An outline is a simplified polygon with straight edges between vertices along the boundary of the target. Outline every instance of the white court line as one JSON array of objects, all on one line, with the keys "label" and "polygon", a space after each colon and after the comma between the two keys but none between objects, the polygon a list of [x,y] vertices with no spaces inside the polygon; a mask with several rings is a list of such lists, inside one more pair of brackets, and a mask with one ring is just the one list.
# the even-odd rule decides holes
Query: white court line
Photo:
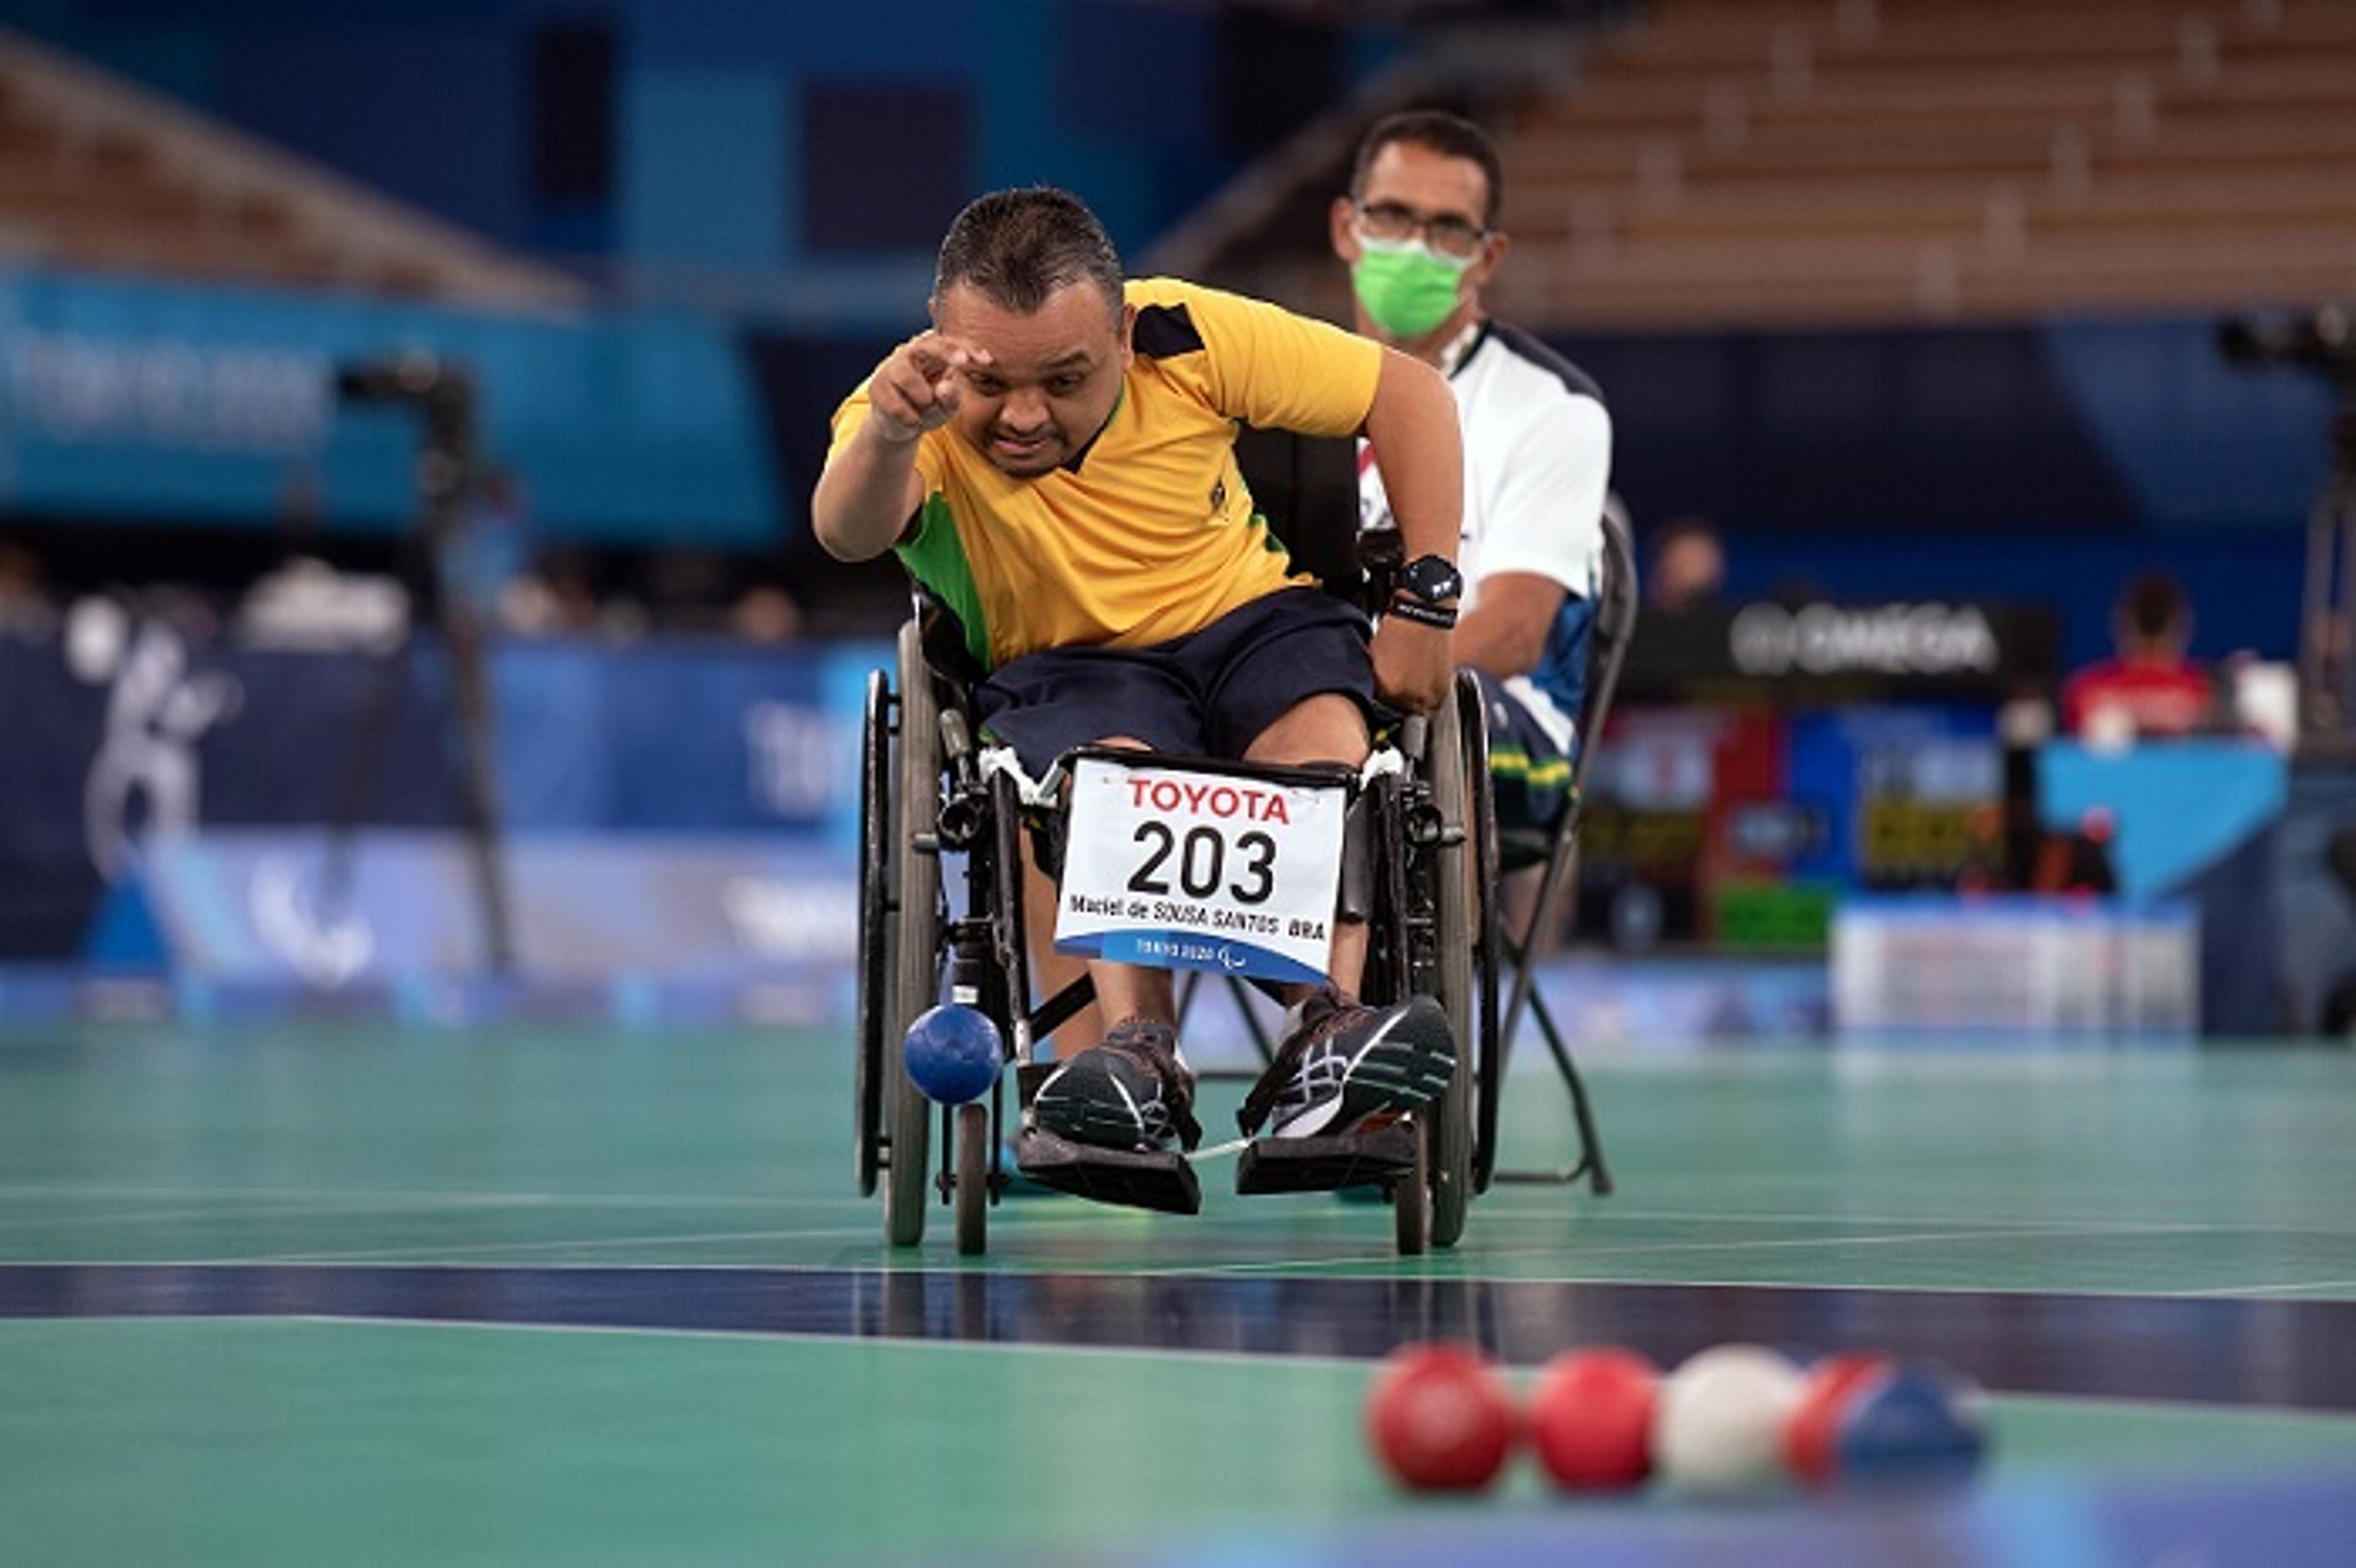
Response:
[{"label": "white court line", "polygon": [[0,1232],[62,1228],[76,1230],[149,1224],[175,1224],[191,1221],[245,1223],[282,1219],[431,1212],[436,1210],[491,1212],[506,1206],[494,1203],[433,1205],[397,1203],[367,1205],[339,1203],[309,1205],[292,1202],[268,1208],[223,1207],[215,1209],[179,1211],[130,1211],[108,1213],[57,1215],[0,1220]]},{"label": "white court line", "polygon": [[[1883,1232],[1876,1236],[1769,1236],[1750,1241],[1584,1241],[1571,1237],[1566,1243],[1581,1253],[1737,1253],[1744,1248],[1852,1248],[1856,1245],[1890,1245],[1915,1241],[2030,1241],[2040,1236],[2057,1241],[2083,1236],[2182,1236],[2220,1229],[2227,1233],[2239,1233],[2229,1227],[2210,1227],[2206,1224],[2137,1224],[2127,1228],[2091,1221],[2082,1224],[2038,1224],[2034,1227],[1962,1227],[1927,1232]],[[1525,1256],[1530,1248],[1516,1248]]]},{"label": "white court line", "polygon": [[213,1325],[280,1328],[292,1324],[322,1327],[357,1326],[434,1330],[480,1330],[543,1334],[720,1340],[772,1346],[811,1343],[890,1353],[1028,1354],[1159,1361],[1175,1358],[1265,1369],[1272,1362],[1362,1371],[1370,1364],[1368,1358],[1314,1353],[1062,1343],[1017,1339],[946,1339],[902,1335],[529,1322],[508,1320],[297,1313],[280,1315],[158,1314],[77,1316],[70,1318],[9,1320],[55,1323]]},{"label": "white court line", "polygon": [[2192,1297],[2219,1296],[2262,1299],[2319,1291],[2334,1291],[2356,1293],[2356,1280],[2324,1280],[2320,1281],[2215,1287],[2209,1289],[2176,1291],[2162,1293],[2171,1296]]},{"label": "white court line", "polygon": [[1977,1227],[1997,1222],[2072,1228],[2094,1225],[2109,1225],[2162,1232],[2221,1231],[2270,1233],[2278,1227],[2254,1227],[2216,1222],[2060,1216],[2022,1217],[1976,1215],[1818,1213],[1728,1213],[1707,1210],[1671,1211],[1606,1208],[1575,1211],[1572,1216],[1541,1213],[1523,1208],[1487,1209],[1487,1199],[1476,1202],[1472,1213],[1507,1221],[1547,1218],[1574,1217],[1582,1221],[1702,1221],[1730,1224],[1778,1224],[1942,1225]]},{"label": "white court line", "polygon": [[[1836,1235],[1739,1241],[1689,1241],[1628,1243],[1573,1240],[1570,1244],[1578,1257],[1693,1252],[1728,1253],[1824,1246],[1883,1246],[1954,1241],[2081,1238],[2116,1235],[2174,1235],[2239,1228],[2152,1221],[2051,1222],[1998,1228],[1957,1220],[1955,1229],[1863,1236]],[[1270,1259],[1215,1261],[1121,1271],[1124,1277],[1243,1275],[1397,1264],[1404,1261],[1394,1249],[1378,1253]],[[1090,1205],[1087,1211],[1074,1210],[1055,1215],[1058,1236],[1068,1237],[1078,1227],[1098,1224],[1110,1235],[1114,1225],[1132,1226],[1141,1216]],[[1544,1249],[1482,1247],[1477,1253],[1454,1253],[1478,1269],[1513,1259],[1561,1259],[1563,1248],[1558,1245]],[[1222,1212],[1221,1222],[1244,1228],[1297,1227],[1301,1216],[1271,1208],[1248,1217]],[[1471,1281],[1494,1275],[1452,1272],[1443,1275],[1337,1275],[1333,1277],[1452,1278]],[[1522,1213],[1489,1217],[1494,1220],[1557,1223],[1559,1217]],[[1655,1279],[1618,1281],[1597,1279],[1595,1283],[1675,1284],[1681,1282]],[[1697,1212],[1658,1217],[1704,1221],[1718,1217]],[[1865,1288],[1967,1290],[1971,1287],[1869,1286]],[[2023,1294],[2112,1294],[2065,1291],[2044,1292],[2022,1286]],[[2130,1297],[2153,1296],[2154,1292],[2128,1291],[2115,1293]],[[1910,1222],[1919,1225],[1948,1222],[1917,1218]],[[1537,1280],[1590,1277],[1543,1275]],[[1723,1281],[1728,1285],[1756,1285],[1762,1282]],[[1434,1262],[1452,1254],[1434,1254]]]},{"label": "white court line", "polygon": [[[374,1267],[427,1272],[442,1267],[491,1267],[524,1274],[592,1269],[606,1273],[862,1275],[950,1280],[971,1278],[1125,1280],[1218,1276],[1240,1271],[1305,1270],[1408,1261],[1387,1253],[1360,1256],[1109,1271],[1023,1264],[999,1255],[997,1261],[1016,1265],[980,1270],[928,1266],[896,1268],[879,1264],[784,1262],[756,1264],[631,1261],[595,1263],[564,1261],[472,1264],[330,1254],[314,1258],[207,1257],[143,1260],[0,1259],[0,1270],[21,1267],[107,1270],[256,1267],[280,1264],[355,1272]],[[1893,1295],[2107,1299],[2126,1301],[2193,1300],[2231,1296],[2232,1291],[2186,1292],[2023,1285],[1767,1281],[1742,1278],[1678,1279],[1618,1275],[1524,1275],[1385,1271],[1376,1273],[1303,1275],[1308,1280],[1497,1286],[1553,1285]],[[259,1315],[232,1317],[210,1314],[73,1315],[72,1321],[251,1321]],[[852,1232],[799,1232],[803,1234],[873,1236],[871,1229]],[[794,1335],[798,1338],[866,1339],[864,1336]],[[338,1316],[322,1321],[361,1321]],[[281,1322],[305,1315],[267,1317]]]},{"label": "white court line", "polygon": [[293,1189],[178,1187],[166,1188],[20,1184],[0,1184],[0,1199],[71,1197],[188,1201],[210,1199],[297,1202],[372,1204],[384,1201],[420,1204],[546,1206],[589,1205],[621,1207],[744,1207],[818,1206],[852,1200],[747,1196],[736,1194],[683,1194],[480,1191],[458,1189],[376,1189],[344,1191],[324,1189]]},{"label": "white court line", "polygon": [[[509,1264],[442,1264],[431,1259],[411,1261],[337,1256],[311,1259],[217,1257],[141,1260],[0,1259],[0,1270],[28,1267],[84,1270],[220,1269],[290,1266],[356,1273],[375,1268],[428,1273],[440,1268],[497,1268],[516,1274],[557,1273],[591,1269],[603,1273],[783,1274],[837,1275],[854,1273],[959,1277],[969,1271],[937,1269],[894,1270],[835,1264],[794,1263],[755,1264],[625,1261],[609,1263],[519,1262]],[[123,1320],[145,1320],[150,1315],[135,1314]],[[999,1271],[1028,1278],[1025,1271]],[[172,1318],[179,1314],[156,1314],[155,1317]],[[198,1318],[219,1317],[212,1314],[195,1314]],[[121,1315],[91,1315],[102,1319]],[[0,1317],[0,1327],[11,1320]]]},{"label": "white court line", "polygon": [[[247,1261],[256,1263],[298,1263],[339,1260],[360,1262],[415,1258],[428,1261],[466,1254],[490,1254],[581,1248],[657,1245],[697,1245],[727,1242],[872,1238],[875,1233],[873,1226],[861,1226],[855,1230],[769,1231],[583,1238],[547,1241],[472,1243],[460,1245],[374,1248],[258,1254]],[[761,1264],[741,1264],[735,1266],[757,1270]]]},{"label": "white court line", "polygon": [[[68,1186],[0,1183],[0,1200],[11,1197],[130,1198],[187,1201],[242,1199],[316,1206],[323,1213],[339,1206],[366,1211],[391,1205],[498,1208],[501,1207],[828,1209],[869,1200],[851,1195],[819,1197],[423,1189],[383,1189],[344,1193],[315,1189],[119,1187],[104,1185]],[[1472,1217],[1487,1225],[1544,1223],[1692,1222],[1722,1225],[1815,1224],[1983,1227],[1992,1222],[1989,1216],[1801,1212],[1727,1212],[1710,1210],[1625,1209],[1609,1206],[1563,1211],[1514,1205],[1494,1193],[1475,1204]],[[2076,1234],[2090,1227],[2115,1228],[2123,1233],[2356,1234],[2311,1223],[2286,1226],[2087,1217],[2010,1218],[2003,1222]],[[1249,1218],[1296,1223],[1301,1216],[1271,1207]],[[1191,1157],[1224,1157],[1230,1146],[1213,1146]],[[1092,1206],[1122,1215],[1118,1206]],[[0,1220],[0,1228],[27,1221]]]},{"label": "white court line", "polygon": [[[2092,1227],[2075,1231],[2020,1230],[1943,1231],[1878,1235],[1766,1239],[1727,1242],[1675,1242],[1581,1245],[1576,1249],[1581,1257],[1596,1255],[1627,1256],[1662,1253],[1762,1252],[1815,1247],[1851,1247],[1903,1245],[1940,1242],[2099,1236],[2115,1233],[2106,1228]],[[1238,1262],[1207,1268],[1208,1273],[1262,1272],[1273,1269],[1313,1268],[1329,1264],[1381,1261],[1374,1258]],[[1560,1248],[1550,1248],[1541,1253],[1534,1249],[1484,1250],[1478,1255],[1483,1264],[1517,1257],[1560,1257]]]}]

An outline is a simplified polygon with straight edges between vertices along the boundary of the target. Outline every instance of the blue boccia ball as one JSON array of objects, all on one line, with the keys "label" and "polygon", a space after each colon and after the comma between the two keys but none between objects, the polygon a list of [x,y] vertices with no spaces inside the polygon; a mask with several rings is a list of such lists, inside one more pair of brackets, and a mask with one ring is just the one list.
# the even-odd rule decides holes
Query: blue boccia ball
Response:
[{"label": "blue boccia ball", "polygon": [[1866,1486],[1951,1484],[1969,1478],[1980,1466],[1989,1442],[1983,1393],[1972,1381],[1941,1367],[1903,1360],[1882,1375],[1862,1382],[1838,1419],[1834,1434],[1835,1467],[1841,1480]]},{"label": "blue boccia ball", "polygon": [[916,1018],[904,1035],[904,1058],[910,1078],[927,1097],[941,1104],[955,1105],[974,1101],[989,1092],[1001,1070],[1004,1053],[998,1028],[989,1017],[971,1007],[953,1004],[936,1007]]}]

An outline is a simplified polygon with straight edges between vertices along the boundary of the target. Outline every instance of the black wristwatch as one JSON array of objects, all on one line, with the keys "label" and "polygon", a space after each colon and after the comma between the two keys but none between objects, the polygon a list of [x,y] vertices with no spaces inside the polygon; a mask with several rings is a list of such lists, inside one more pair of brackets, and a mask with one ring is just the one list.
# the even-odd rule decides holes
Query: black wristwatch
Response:
[{"label": "black wristwatch", "polygon": [[1462,577],[1454,565],[1438,555],[1424,555],[1400,568],[1394,574],[1389,614],[1436,629],[1452,629],[1459,616],[1454,602],[1462,594]]},{"label": "black wristwatch", "polygon": [[1394,580],[1394,592],[1435,607],[1451,603],[1461,597],[1463,587],[1462,575],[1451,562],[1438,555],[1427,554],[1407,563],[1397,571]]}]

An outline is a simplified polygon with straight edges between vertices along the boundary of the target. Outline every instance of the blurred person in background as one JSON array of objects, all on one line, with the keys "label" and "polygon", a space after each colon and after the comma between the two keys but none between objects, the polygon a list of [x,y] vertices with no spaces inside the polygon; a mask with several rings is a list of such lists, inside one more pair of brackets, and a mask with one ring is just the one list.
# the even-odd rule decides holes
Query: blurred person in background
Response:
[{"label": "blurred person in background", "polygon": [[643,613],[625,600],[605,601],[600,595],[589,558],[575,547],[561,546],[542,549],[531,566],[503,583],[498,601],[498,626],[510,634],[525,637],[605,637],[625,641],[643,631]]},{"label": "blurred person in background", "polygon": [[47,590],[46,576],[40,560],[29,548],[10,540],[0,540],[0,635],[26,641],[47,642],[58,635],[60,616]]},{"label": "blurred person in background", "polygon": [[730,629],[738,639],[754,644],[775,645],[796,641],[801,634],[804,617],[799,602],[782,584],[763,581],[748,588],[737,598],[730,612]]},{"label": "blurred person in background", "polygon": [[2206,729],[2211,720],[2216,690],[2210,673],[2188,656],[2193,625],[2192,607],[2180,583],[2166,572],[2147,570],[2127,581],[2114,605],[2111,626],[2115,656],[2077,671],[2065,683],[2062,693],[2062,723],[2068,733],[2097,743],[2124,744],[2139,738],[2180,737]]},{"label": "blurred person in background", "polygon": [[1682,613],[1719,604],[1724,592],[1726,560],[1722,541],[1716,527],[1703,517],[1687,514],[1671,519],[1654,533],[1650,564],[1643,581],[1650,608],[1666,613]]},{"label": "blurred person in background", "polygon": [[[1359,142],[1348,194],[1333,200],[1329,217],[1331,248],[1351,272],[1356,330],[1430,365],[1446,376],[1462,425],[1465,488],[1459,556],[1462,591],[1454,656],[1478,677],[1487,711],[1494,795],[1502,826],[1546,830],[1566,806],[1601,571],[1613,432],[1600,390],[1590,378],[1534,336],[1488,315],[1482,293],[1505,262],[1511,242],[1498,224],[1504,199],[1502,166],[1492,139],[1475,123],[1443,111],[1409,111],[1377,121]],[[1359,454],[1361,529],[1376,532],[1393,526],[1384,465],[1362,441]]]},{"label": "blurred person in background", "polygon": [[327,557],[327,495],[318,472],[306,464],[294,465],[283,477],[274,517],[284,552],[275,565],[249,584],[238,606],[234,624],[238,639],[247,646],[284,651],[382,653],[399,645],[407,635],[412,604],[409,590],[395,576],[343,570]]}]

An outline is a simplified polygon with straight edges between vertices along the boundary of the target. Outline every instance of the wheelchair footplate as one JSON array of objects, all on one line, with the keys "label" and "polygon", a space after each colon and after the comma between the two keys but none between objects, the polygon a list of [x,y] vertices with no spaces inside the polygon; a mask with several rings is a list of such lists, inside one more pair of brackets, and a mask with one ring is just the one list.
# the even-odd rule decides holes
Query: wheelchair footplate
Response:
[{"label": "wheelchair footplate", "polygon": [[1394,1187],[1411,1173],[1416,1162],[1418,1129],[1410,1118],[1401,1118],[1372,1132],[1294,1138],[1265,1137],[1253,1140],[1239,1155],[1236,1190],[1246,1195],[1332,1190],[1358,1186]]},{"label": "wheelchair footplate", "polygon": [[1040,1185],[1095,1201],[1183,1215],[1198,1214],[1201,1205],[1200,1188],[1191,1162],[1175,1152],[1130,1152],[1076,1144],[1033,1125],[1024,1127],[1014,1145],[1017,1171]]}]

